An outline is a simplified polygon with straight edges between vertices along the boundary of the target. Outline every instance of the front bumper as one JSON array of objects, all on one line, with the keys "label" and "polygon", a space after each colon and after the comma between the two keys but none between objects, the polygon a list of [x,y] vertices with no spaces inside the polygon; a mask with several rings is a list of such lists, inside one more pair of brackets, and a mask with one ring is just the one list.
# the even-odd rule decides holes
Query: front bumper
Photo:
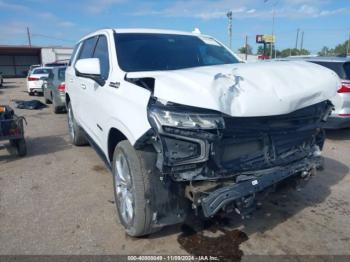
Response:
[{"label": "front bumper", "polygon": [[349,128],[350,126],[350,116],[330,116],[327,120],[326,124],[325,122],[323,128],[328,129],[334,129]]},{"label": "front bumper", "polygon": [[227,185],[210,192],[206,192],[201,196],[194,197],[194,206],[202,206],[202,210],[205,217],[211,217],[224,207],[229,204],[255,194],[281,181],[293,176],[297,176],[301,174],[301,172],[308,172],[316,168],[320,163],[321,160],[318,156],[311,159],[309,158],[296,163],[283,167],[278,167],[267,170],[260,171],[255,174],[251,174],[242,181],[238,183],[232,183],[231,185]]}]

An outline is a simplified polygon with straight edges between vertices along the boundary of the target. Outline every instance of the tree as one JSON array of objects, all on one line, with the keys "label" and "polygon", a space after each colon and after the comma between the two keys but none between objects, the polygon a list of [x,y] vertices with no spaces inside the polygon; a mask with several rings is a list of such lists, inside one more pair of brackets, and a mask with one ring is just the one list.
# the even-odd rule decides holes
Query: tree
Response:
[{"label": "tree", "polygon": [[346,56],[347,54],[348,40],[346,41],[342,44],[337,45],[334,49],[334,53],[337,55],[342,55]]},{"label": "tree", "polygon": [[293,49],[289,48],[282,50],[280,56],[282,57],[295,56],[306,55],[310,55],[310,52],[309,51],[305,49],[300,49],[302,50],[294,48]]},{"label": "tree", "polygon": [[244,46],[238,49],[239,53],[243,54],[247,54],[246,53],[250,55],[252,54],[252,48],[248,43],[247,48],[247,53],[246,51],[246,47]]},{"label": "tree", "polygon": [[263,45],[259,45],[257,51],[257,55],[262,55],[264,53],[264,49]]},{"label": "tree", "polygon": [[350,50],[348,50],[349,40],[347,40],[342,43],[343,44],[339,44],[334,48],[329,48],[325,46],[318,52],[318,55],[323,56],[346,56],[348,51],[349,52],[350,52]]},{"label": "tree", "polygon": [[330,51],[331,51],[328,47],[324,46],[318,53],[319,56],[325,56],[329,55]]}]

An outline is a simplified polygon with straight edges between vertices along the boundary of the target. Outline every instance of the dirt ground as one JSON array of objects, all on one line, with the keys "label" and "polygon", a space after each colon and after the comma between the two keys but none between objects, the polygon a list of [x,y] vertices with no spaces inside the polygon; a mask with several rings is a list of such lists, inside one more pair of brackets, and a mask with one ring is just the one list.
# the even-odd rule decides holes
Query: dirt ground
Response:
[{"label": "dirt ground", "polygon": [[[217,255],[234,253],[238,256],[252,254],[326,255],[345,254],[350,255],[350,178],[349,174],[350,158],[350,129],[327,132],[327,139],[324,151],[325,160],[325,170],[320,172],[304,187],[297,190],[292,186],[283,187],[268,197],[250,219],[241,220],[238,216],[233,216],[229,219],[215,219],[212,223],[190,226],[172,226],[146,238],[134,239],[126,236],[115,212],[111,175],[98,156],[91,147],[74,147],[69,143],[65,114],[54,114],[52,108],[48,107],[42,110],[24,110],[16,109],[16,113],[26,117],[28,124],[26,131],[28,154],[25,158],[15,157],[8,144],[0,142],[0,254],[158,254],[171,255],[202,254],[207,251]],[[43,97],[28,97],[25,86],[25,79],[5,79],[5,88],[0,89],[0,104],[13,104],[12,99],[28,100],[32,98],[44,101]]]}]

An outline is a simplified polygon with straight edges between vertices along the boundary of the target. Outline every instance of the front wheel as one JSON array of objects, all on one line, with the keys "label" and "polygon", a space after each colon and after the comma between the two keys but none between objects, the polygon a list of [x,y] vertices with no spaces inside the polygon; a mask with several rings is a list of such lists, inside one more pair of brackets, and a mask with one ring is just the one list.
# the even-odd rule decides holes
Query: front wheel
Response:
[{"label": "front wheel", "polygon": [[153,175],[150,171],[155,163],[155,158],[150,156],[151,152],[139,150],[135,150],[127,140],[119,142],[114,151],[112,168],[113,176],[115,201],[120,221],[124,227],[128,235],[135,237],[143,236],[155,232],[161,228],[152,228],[152,218],[153,214],[151,206],[151,202],[155,197],[155,193],[152,189],[151,177]]},{"label": "front wheel", "polygon": [[71,104],[70,102],[68,105],[68,125],[69,133],[71,141],[74,145],[79,146],[87,145],[88,143],[85,134],[83,130],[78,124],[75,119],[74,116]]}]

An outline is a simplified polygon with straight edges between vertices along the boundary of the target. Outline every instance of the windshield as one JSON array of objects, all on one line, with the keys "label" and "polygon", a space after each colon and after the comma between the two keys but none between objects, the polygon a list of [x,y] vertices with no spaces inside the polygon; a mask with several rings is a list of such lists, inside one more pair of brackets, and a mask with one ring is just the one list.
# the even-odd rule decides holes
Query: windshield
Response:
[{"label": "windshield", "polygon": [[346,78],[346,80],[350,80],[350,62],[344,64],[344,69],[346,76],[345,80]]},{"label": "windshield", "polygon": [[39,69],[35,69],[33,70],[33,74],[49,74],[51,70],[52,69],[48,69],[43,68]]},{"label": "windshield", "polygon": [[228,50],[213,39],[208,37],[187,35],[163,34],[141,33],[119,33],[115,35],[116,47],[119,65],[121,69],[127,72],[144,71],[172,70],[195,67],[238,63],[239,62]]},{"label": "windshield", "polygon": [[317,61],[310,61],[312,62],[320,65],[332,70],[342,79],[349,79],[350,74],[349,70],[349,66],[348,63],[336,62]]}]

